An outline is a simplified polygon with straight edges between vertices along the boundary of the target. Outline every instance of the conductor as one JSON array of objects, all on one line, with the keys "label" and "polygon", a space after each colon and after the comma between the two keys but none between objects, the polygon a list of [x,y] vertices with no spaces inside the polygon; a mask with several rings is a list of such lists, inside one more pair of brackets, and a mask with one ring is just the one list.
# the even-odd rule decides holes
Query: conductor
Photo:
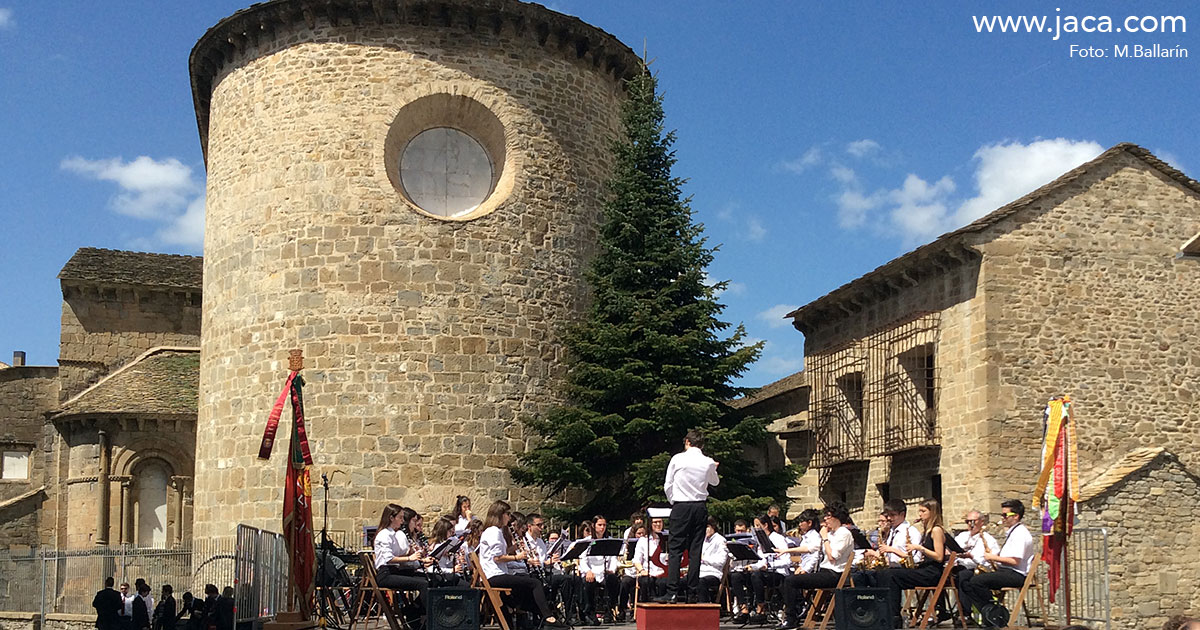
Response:
[{"label": "conductor", "polygon": [[671,504],[668,571],[667,576],[666,593],[655,601],[667,603],[684,603],[688,597],[679,595],[679,578],[682,556],[685,549],[689,550],[689,562],[686,593],[691,593],[694,598],[699,591],[700,566],[708,516],[706,504],[709,486],[718,486],[717,462],[702,453],[703,436],[695,429],[688,431],[684,440],[684,451],[673,456],[667,469],[664,485],[665,496]]}]

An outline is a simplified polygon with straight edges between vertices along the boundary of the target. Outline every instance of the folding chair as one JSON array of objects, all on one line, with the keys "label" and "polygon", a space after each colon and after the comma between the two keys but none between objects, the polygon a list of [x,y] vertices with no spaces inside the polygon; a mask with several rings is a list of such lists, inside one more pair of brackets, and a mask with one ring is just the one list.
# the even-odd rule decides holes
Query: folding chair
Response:
[{"label": "folding chair", "polygon": [[483,570],[476,552],[471,552],[469,556],[473,574],[472,587],[483,591],[485,596],[481,598],[481,612],[485,612],[484,603],[490,604],[492,611],[496,617],[502,630],[510,630],[508,623],[503,611],[503,606],[501,595],[511,595],[511,589],[491,586]]},{"label": "folding chair", "polygon": [[[1039,585],[1035,584],[1035,578],[1037,570],[1041,561],[1041,555],[1035,555],[1027,573],[1025,581],[1019,590],[1017,602],[1013,608],[1011,613],[1010,620],[1015,621],[1019,616],[1024,606],[1025,599],[1027,592],[1031,587],[1036,589],[1043,598],[1044,596]],[[1039,602],[1041,603],[1040,620],[1044,623],[1046,606],[1044,599]],[[1026,625],[1032,627],[1032,621],[1028,610],[1026,608]],[[1010,588],[1000,589],[1006,594],[1017,590]]]},{"label": "folding chair", "polygon": [[850,555],[838,583],[834,589],[816,589],[814,600],[802,625],[805,628],[815,628],[815,615],[825,594],[829,594],[830,599],[829,603],[820,623],[819,629],[824,630],[833,614],[834,608],[836,602],[835,591],[843,589],[849,579],[854,561],[854,553]]},{"label": "folding chair", "polygon": [[730,577],[731,559],[727,557],[722,570],[722,575],[716,598],[718,603],[722,603],[722,593],[724,596],[724,601],[726,609],[732,617],[734,614],[732,595],[729,581]]},{"label": "folding chair", "polygon": [[941,596],[955,564],[958,554],[950,551],[948,560],[944,564],[944,569],[936,586],[930,587],[913,587],[918,596],[913,617],[914,622],[919,616],[921,619],[920,630],[925,630],[934,617],[937,603]]},{"label": "folding chair", "polygon": [[361,610],[362,604],[366,601],[369,609],[364,623],[369,622],[372,617],[370,611],[376,606],[382,611],[387,620],[391,630],[401,630],[408,627],[403,621],[398,619],[389,597],[388,589],[381,588],[378,584],[373,552],[359,552],[359,556],[363,570],[358,589],[358,594],[352,611],[349,627],[352,630]]}]

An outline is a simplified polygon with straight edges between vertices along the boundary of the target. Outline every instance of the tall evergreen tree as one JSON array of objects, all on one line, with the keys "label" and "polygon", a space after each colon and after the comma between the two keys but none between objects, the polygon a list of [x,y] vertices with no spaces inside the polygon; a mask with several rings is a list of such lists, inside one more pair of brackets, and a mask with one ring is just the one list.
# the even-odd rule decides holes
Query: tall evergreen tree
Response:
[{"label": "tall evergreen tree", "polygon": [[663,476],[671,454],[680,450],[686,430],[699,427],[707,437],[706,453],[720,461],[721,482],[713,496],[728,503],[709,506],[712,512],[725,519],[781,499],[798,474],[793,468],[758,474],[754,462],[744,461],[743,445],[761,445],[771,438],[762,419],[738,419],[724,402],[745,392],[731,383],[760,355],[762,343],[744,346],[745,330],[740,324],[728,338],[721,335],[731,326],[718,318],[725,307],[715,299],[727,283],[707,284],[705,270],[714,257],[681,189],[683,180],[672,176],[674,132],[664,133],[664,114],[655,78],[646,71],[628,83],[628,99],[622,113],[624,135],[614,143],[615,167],[601,225],[599,250],[586,275],[594,298],[584,318],[563,335],[569,358],[565,404],[524,422],[545,441],[521,457],[510,473],[517,482],[557,494],[571,486],[591,492],[588,504],[580,507],[578,514],[625,514],[648,500],[661,500]]}]

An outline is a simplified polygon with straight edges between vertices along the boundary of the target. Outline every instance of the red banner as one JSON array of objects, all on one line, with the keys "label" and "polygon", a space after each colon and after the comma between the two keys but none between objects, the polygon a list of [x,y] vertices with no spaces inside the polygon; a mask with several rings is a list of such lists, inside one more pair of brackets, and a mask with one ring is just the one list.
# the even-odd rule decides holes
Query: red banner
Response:
[{"label": "red banner", "polygon": [[289,375],[282,390],[275,403],[269,416],[260,447],[258,458],[266,461],[270,458],[283,408],[289,393],[292,389],[292,383],[299,372],[292,371]]},{"label": "red banner", "polygon": [[302,379],[289,377],[289,381],[293,410],[293,426],[284,492],[284,501],[282,525],[290,562],[290,577],[299,609],[306,619],[311,617],[315,578],[315,561],[312,497],[309,466],[311,459],[303,432],[303,408],[301,392]]}]

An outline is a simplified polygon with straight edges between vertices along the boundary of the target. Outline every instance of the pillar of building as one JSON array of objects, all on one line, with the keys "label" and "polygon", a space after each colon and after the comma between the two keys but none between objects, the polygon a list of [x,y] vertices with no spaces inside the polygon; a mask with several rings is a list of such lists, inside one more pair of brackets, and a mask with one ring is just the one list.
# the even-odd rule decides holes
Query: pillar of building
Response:
[{"label": "pillar of building", "polygon": [[171,478],[174,489],[174,494],[172,500],[172,511],[175,517],[175,524],[173,536],[173,541],[175,546],[180,546],[183,540],[184,506],[184,497],[186,482],[185,477],[179,476],[175,476]]},{"label": "pillar of building", "polygon": [[132,500],[131,483],[129,479],[123,479],[121,482],[121,505],[120,528],[120,540],[122,545],[127,545],[131,544],[132,521]]},{"label": "pillar of building", "polygon": [[106,431],[98,430],[99,458],[98,485],[97,533],[95,540],[98,546],[108,546],[109,538],[110,508],[110,456],[111,452],[109,437]]}]

